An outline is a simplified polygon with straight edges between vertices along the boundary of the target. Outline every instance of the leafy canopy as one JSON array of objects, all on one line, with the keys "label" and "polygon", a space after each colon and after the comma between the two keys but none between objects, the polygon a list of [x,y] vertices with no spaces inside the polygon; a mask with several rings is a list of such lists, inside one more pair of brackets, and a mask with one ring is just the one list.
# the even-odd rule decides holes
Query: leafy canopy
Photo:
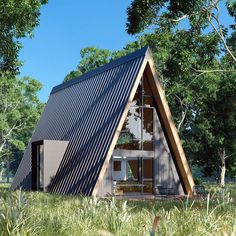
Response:
[{"label": "leafy canopy", "polygon": [[20,65],[18,58],[19,50],[21,49],[22,45],[19,40],[20,39],[26,37],[32,37],[32,33],[34,28],[39,25],[39,21],[40,11],[41,5],[47,3],[47,0],[0,0],[0,62],[0,73],[4,73],[7,71],[13,74],[17,72]]},{"label": "leafy canopy", "polygon": [[[217,13],[216,11],[218,7],[220,0],[191,0],[187,1],[183,0],[178,0],[174,1],[168,0],[133,0],[130,6],[128,7],[127,12],[128,17],[126,26],[128,34],[136,34],[148,29],[159,28],[172,28],[177,26],[181,21],[181,20],[186,19],[190,30],[193,31],[198,32],[205,29],[210,25],[209,18],[214,17]],[[227,1],[224,1],[229,12],[229,14],[235,18],[236,14],[236,4],[235,0],[231,0]]]},{"label": "leafy canopy", "polygon": [[79,64],[77,67],[77,69],[72,71],[65,77],[64,82],[68,81],[81,75],[96,68],[109,62],[110,60],[111,53],[109,50],[103,49],[99,49],[95,47],[86,47],[86,48],[80,50],[81,59]]},{"label": "leafy canopy", "polygon": [[41,89],[41,84],[36,80],[26,77],[21,79],[13,77],[10,80],[8,76],[1,76],[0,79],[0,159],[4,160],[9,159],[14,155],[13,150],[25,150],[25,144],[28,143],[29,139],[38,119],[42,110],[43,104],[39,100],[37,96],[38,91]]}]

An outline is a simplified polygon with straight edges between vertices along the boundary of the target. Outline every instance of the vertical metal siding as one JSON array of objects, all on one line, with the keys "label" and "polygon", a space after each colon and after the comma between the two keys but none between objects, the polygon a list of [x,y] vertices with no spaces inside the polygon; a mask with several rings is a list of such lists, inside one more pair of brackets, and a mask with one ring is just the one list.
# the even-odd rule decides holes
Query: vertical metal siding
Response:
[{"label": "vertical metal siding", "polygon": [[31,189],[31,142],[44,139],[51,140],[68,140],[69,144],[63,158],[56,175],[52,181],[49,191],[54,193],[91,195],[114,135],[121,116],[127,103],[132,88],[146,53],[146,49],[142,49],[135,54],[130,55],[123,60],[119,59],[117,64],[115,61],[96,71],[83,76],[75,82],[62,85],[54,88],[36,129],[34,134],[16,174],[12,187],[14,189],[20,186],[26,189]]}]

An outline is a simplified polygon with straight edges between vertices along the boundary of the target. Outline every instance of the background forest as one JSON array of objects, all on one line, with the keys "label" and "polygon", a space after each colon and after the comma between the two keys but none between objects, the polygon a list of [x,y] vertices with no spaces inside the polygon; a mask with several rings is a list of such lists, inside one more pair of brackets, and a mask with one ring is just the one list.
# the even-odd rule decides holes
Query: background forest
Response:
[{"label": "background forest", "polygon": [[[172,114],[181,137],[188,161],[193,169],[199,169],[206,176],[212,176],[224,185],[225,177],[236,178],[236,24],[224,25],[221,21],[221,9],[226,8],[229,15],[236,23],[236,0],[223,1],[215,0],[208,1],[204,0],[179,1],[157,0],[133,0],[127,10],[127,19],[126,30],[128,34],[136,35],[136,40],[126,45],[120,50],[111,52],[107,49],[101,49],[94,47],[88,47],[81,49],[81,59],[77,67],[65,76],[64,82],[72,79],[95,68],[147,45],[151,48],[158,73],[171,109]],[[37,94],[42,85],[36,80],[29,77],[19,78],[19,68],[23,65],[19,58],[19,53],[22,47],[21,39],[27,37],[33,37],[33,30],[39,25],[40,7],[48,2],[44,0],[14,0],[10,1],[0,0],[0,151],[0,180],[7,169],[14,173],[22,157],[24,151],[42,111],[44,105],[39,99]]]}]

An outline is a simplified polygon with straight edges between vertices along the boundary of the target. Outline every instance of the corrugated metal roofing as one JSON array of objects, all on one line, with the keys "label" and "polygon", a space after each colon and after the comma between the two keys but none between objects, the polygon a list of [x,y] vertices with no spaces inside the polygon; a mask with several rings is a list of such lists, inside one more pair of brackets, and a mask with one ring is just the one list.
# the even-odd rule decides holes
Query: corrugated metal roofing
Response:
[{"label": "corrugated metal roofing", "polygon": [[126,56],[114,61],[106,65],[94,70],[66,83],[60,85],[53,88],[47,104],[30,143],[26,151],[16,174],[12,187],[14,189],[21,185],[26,189],[31,189],[31,143],[40,140],[68,140],[69,144],[61,163],[50,188],[48,192],[59,193],[78,194],[91,195],[95,185],[121,116],[127,103],[132,88],[148,48],[144,48]]}]

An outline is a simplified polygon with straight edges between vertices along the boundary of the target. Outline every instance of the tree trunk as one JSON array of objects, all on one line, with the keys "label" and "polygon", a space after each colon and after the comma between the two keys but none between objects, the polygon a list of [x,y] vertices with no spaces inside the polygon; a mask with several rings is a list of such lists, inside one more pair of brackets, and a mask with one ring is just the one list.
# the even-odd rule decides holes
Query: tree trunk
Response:
[{"label": "tree trunk", "polygon": [[226,157],[225,152],[225,148],[223,148],[220,152],[220,154],[219,152],[221,162],[220,165],[220,183],[221,187],[224,187],[225,185],[225,178],[226,168],[225,161]]},{"label": "tree trunk", "polygon": [[9,177],[10,173],[10,163],[8,160],[6,163],[6,171],[7,183],[11,182],[10,181],[10,175]]},{"label": "tree trunk", "polygon": [[181,115],[181,119],[178,125],[178,128],[177,129],[179,134],[182,134],[184,123],[185,119],[187,114],[188,108],[185,108],[185,111],[184,109],[183,111],[184,107],[183,109],[182,107]]},{"label": "tree trunk", "polygon": [[0,183],[3,179],[3,167],[0,163]]},{"label": "tree trunk", "polygon": [[5,143],[5,141],[1,143],[0,148],[0,156],[1,158],[1,154],[3,150]]},{"label": "tree trunk", "polygon": [[180,120],[178,125],[177,128],[178,132],[180,135],[181,137],[182,133],[184,126],[185,119],[188,111],[188,107],[187,104],[184,104],[184,99],[182,99],[176,95],[177,99],[179,100],[181,112],[181,120]]}]

